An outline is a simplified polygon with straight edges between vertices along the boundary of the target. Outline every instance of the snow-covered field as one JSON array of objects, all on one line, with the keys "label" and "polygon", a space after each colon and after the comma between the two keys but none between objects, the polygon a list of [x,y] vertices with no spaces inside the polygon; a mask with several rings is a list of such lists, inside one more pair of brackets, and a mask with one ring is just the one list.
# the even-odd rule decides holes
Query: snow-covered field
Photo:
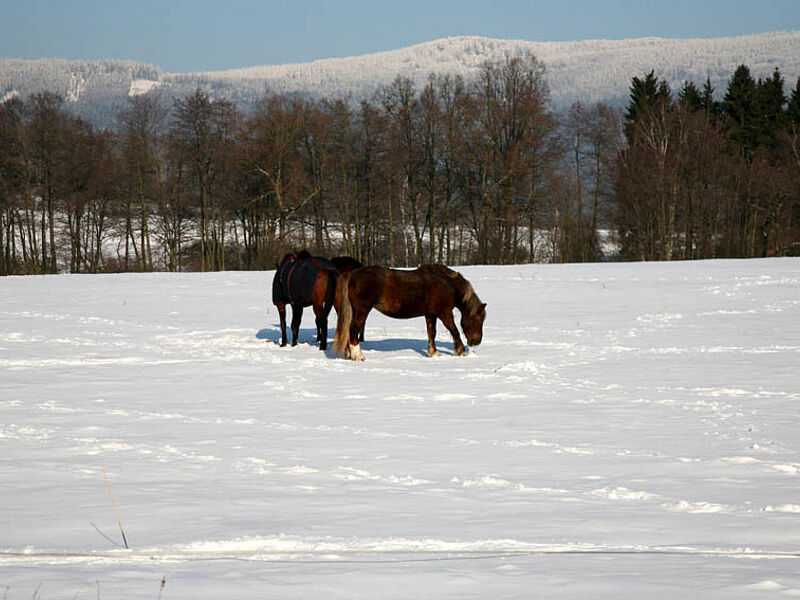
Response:
[{"label": "snow-covered field", "polygon": [[[539,265],[460,268],[489,307],[482,345],[464,358],[454,357],[448,333],[439,327],[440,358],[427,359],[424,320],[394,321],[374,312],[367,321],[364,364],[327,357],[313,345],[313,317],[307,309],[298,348],[278,348],[277,312],[268,302],[272,272],[0,278],[0,595],[3,599],[176,598],[783,598],[800,596],[800,259],[647,264]],[[123,550],[104,470],[131,550]]]}]

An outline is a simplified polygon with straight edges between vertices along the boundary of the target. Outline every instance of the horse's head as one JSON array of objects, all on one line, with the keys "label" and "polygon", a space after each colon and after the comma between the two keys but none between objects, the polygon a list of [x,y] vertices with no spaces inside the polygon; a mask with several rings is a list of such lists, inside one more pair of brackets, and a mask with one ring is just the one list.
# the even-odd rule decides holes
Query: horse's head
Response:
[{"label": "horse's head", "polygon": [[480,303],[474,310],[462,313],[461,322],[461,327],[466,337],[469,346],[476,347],[482,342],[482,330],[484,321],[486,317],[486,303]]}]

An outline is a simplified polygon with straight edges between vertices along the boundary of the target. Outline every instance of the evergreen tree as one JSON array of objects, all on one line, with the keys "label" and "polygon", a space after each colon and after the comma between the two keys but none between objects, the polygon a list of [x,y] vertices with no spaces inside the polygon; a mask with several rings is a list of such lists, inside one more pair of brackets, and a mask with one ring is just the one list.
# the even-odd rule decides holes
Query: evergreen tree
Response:
[{"label": "evergreen tree", "polygon": [[758,102],[760,113],[759,143],[768,146],[772,151],[777,147],[780,129],[785,121],[786,116],[784,110],[787,100],[784,90],[784,79],[776,67],[773,74],[765,80],[759,80],[757,88]]},{"label": "evergreen tree", "polygon": [[786,113],[787,119],[790,123],[800,124],[800,79],[799,77],[789,99]]},{"label": "evergreen tree", "polygon": [[784,80],[777,66],[772,75],[763,81],[759,80],[758,90],[759,100],[759,106],[764,116],[768,121],[775,122],[779,121],[782,117],[784,113],[784,107],[787,101],[784,91]]},{"label": "evergreen tree", "polygon": [[690,112],[695,112],[704,108],[704,99],[697,87],[693,82],[686,81],[683,85],[679,93],[678,98],[681,106]]},{"label": "evergreen tree", "polygon": [[625,114],[625,118],[627,122],[631,123],[636,121],[638,116],[646,106],[654,101],[656,96],[658,81],[654,74],[653,69],[642,79],[634,75],[630,88],[630,100]]},{"label": "evergreen tree", "polygon": [[634,124],[639,120],[641,116],[661,101],[671,102],[671,93],[667,83],[658,79],[652,69],[643,79],[633,77],[630,89],[630,99],[625,115],[625,133],[629,143],[632,142]]},{"label": "evergreen tree", "polygon": [[670,103],[672,100],[672,94],[668,84],[666,80],[661,80],[659,83],[657,92],[656,97],[656,102],[663,102]]},{"label": "evergreen tree", "polygon": [[725,120],[729,138],[735,143],[741,153],[745,155],[751,154],[757,146],[760,120],[758,101],[757,85],[747,65],[740,65],[736,70],[728,86],[722,105],[722,112]]}]

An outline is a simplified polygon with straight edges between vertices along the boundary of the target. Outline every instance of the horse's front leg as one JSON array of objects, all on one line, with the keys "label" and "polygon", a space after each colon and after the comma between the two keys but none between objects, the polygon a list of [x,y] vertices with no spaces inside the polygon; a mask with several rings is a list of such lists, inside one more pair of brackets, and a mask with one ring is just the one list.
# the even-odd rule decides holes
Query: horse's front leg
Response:
[{"label": "horse's front leg", "polygon": [[458,356],[462,356],[466,354],[466,350],[461,338],[453,317],[452,311],[448,311],[440,317],[444,325],[452,335],[454,343],[454,353]]},{"label": "horse's front leg", "polygon": [[436,327],[437,317],[434,315],[425,315],[428,338],[428,357],[439,356],[439,352],[437,350],[435,345]]},{"label": "horse's front leg", "polygon": [[281,331],[281,339],[280,346],[285,347],[287,343],[286,324],[286,307],[285,303],[280,303],[276,305],[279,315]]},{"label": "horse's front leg", "polygon": [[292,304],[292,319],[291,323],[292,337],[292,346],[296,346],[297,344],[300,326],[302,317],[303,307],[296,304]]}]

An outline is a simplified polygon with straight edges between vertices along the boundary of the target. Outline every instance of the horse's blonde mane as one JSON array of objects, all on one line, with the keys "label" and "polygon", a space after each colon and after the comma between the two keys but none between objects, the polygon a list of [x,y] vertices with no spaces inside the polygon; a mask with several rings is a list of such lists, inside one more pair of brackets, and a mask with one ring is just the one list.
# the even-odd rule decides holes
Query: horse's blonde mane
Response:
[{"label": "horse's blonde mane", "polygon": [[458,272],[448,269],[448,275],[453,279],[460,297],[459,304],[459,310],[465,314],[473,314],[478,310],[482,304],[481,300],[477,295],[471,283]]},{"label": "horse's blonde mane", "polygon": [[465,309],[468,314],[472,314],[478,310],[482,304],[480,299],[475,292],[474,289],[470,283],[464,279],[466,285],[463,292],[462,301],[464,304]]}]

